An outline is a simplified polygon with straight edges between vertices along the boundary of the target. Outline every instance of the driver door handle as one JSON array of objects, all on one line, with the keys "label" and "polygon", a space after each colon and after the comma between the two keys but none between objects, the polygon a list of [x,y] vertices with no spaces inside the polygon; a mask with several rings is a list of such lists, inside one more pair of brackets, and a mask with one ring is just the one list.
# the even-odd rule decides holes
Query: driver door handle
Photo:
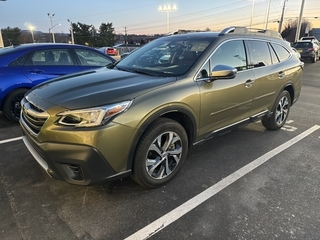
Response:
[{"label": "driver door handle", "polygon": [[245,83],[245,87],[248,88],[250,88],[253,84],[255,81],[256,80],[248,79]]}]

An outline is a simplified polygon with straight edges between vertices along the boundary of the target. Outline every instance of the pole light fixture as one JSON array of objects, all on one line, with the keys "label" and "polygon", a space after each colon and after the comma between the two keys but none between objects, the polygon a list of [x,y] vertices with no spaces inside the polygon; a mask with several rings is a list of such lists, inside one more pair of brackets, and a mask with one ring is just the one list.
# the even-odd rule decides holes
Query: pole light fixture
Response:
[{"label": "pole light fixture", "polygon": [[169,34],[170,30],[170,12],[176,11],[177,9],[176,4],[170,5],[172,4],[167,4],[165,5],[159,6],[158,10],[162,12],[166,12],[167,14],[167,31]]}]

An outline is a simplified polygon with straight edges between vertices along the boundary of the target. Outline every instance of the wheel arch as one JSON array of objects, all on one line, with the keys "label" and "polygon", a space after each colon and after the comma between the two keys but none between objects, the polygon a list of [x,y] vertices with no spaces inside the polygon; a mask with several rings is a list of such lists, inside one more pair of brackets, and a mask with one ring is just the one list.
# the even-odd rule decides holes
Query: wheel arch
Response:
[{"label": "wheel arch", "polygon": [[189,149],[193,145],[189,143],[195,142],[197,133],[197,125],[195,117],[186,109],[182,107],[168,107],[170,108],[163,109],[155,113],[148,118],[141,126],[137,132],[130,150],[129,155],[127,168],[132,170],[133,165],[133,161],[137,146],[142,136],[151,124],[161,117],[171,119],[176,121],[182,125],[186,132],[188,137]]},{"label": "wheel arch", "polygon": [[13,94],[11,93],[20,89],[26,89],[27,91],[31,89],[34,86],[27,85],[23,84],[25,85],[16,85],[12,86],[9,88],[4,89],[2,93],[2,98],[0,100],[0,110],[3,110],[4,104],[4,103],[10,95],[11,94]]},{"label": "wheel arch", "polygon": [[294,100],[295,92],[294,88],[292,84],[288,84],[285,86],[284,87],[280,93],[280,94],[285,90],[289,92],[291,100],[291,106],[292,106],[294,102],[293,102]]}]

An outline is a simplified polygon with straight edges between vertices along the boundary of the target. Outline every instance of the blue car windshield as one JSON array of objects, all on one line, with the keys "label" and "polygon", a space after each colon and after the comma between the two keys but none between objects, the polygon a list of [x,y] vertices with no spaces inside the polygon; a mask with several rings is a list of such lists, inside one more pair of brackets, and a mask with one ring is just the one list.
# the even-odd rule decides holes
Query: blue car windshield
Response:
[{"label": "blue car windshield", "polygon": [[179,37],[169,38],[163,37],[165,38],[160,38],[149,43],[135,51],[119,62],[115,67],[121,70],[144,73],[149,73],[150,75],[168,77],[172,76],[175,77],[180,76],[188,72],[197,61],[202,54],[208,47],[212,41],[202,38],[193,38]]}]

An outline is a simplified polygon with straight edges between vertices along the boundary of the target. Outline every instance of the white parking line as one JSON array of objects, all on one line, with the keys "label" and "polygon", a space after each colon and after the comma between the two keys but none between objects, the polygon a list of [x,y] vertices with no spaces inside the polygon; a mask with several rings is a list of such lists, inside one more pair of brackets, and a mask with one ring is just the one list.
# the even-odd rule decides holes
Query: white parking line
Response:
[{"label": "white parking line", "polygon": [[22,140],[22,137],[18,137],[14,138],[3,140],[0,141],[0,144],[2,144],[15,141],[20,140]]},{"label": "white parking line", "polygon": [[320,128],[320,125],[316,125],[297,136],[263,155],[240,169],[223,179],[219,182],[204,191],[186,202],[163,216],[153,222],[125,239],[125,240],[146,239],[150,237],[163,229],[196,207],[239,179],[261,165],[266,162],[273,157],[278,154],[285,150]]}]

